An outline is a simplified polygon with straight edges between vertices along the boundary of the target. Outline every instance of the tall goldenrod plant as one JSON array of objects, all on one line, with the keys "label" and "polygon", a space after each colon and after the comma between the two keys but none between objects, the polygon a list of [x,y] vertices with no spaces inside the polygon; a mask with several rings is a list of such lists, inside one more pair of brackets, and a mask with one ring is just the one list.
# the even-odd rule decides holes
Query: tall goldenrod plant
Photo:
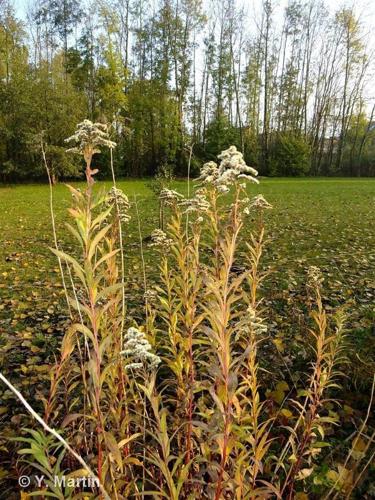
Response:
[{"label": "tall goldenrod plant", "polygon": [[84,338],[85,354],[84,394],[90,398],[84,414],[65,415],[64,426],[73,422],[79,432],[90,436],[89,453],[94,455],[98,478],[115,497],[123,489],[118,487],[119,473],[128,477],[128,482],[132,483],[134,479],[126,464],[131,462],[130,443],[138,437],[136,418],[132,420],[143,400],[138,394],[129,370],[135,371],[145,363],[154,366],[157,359],[150,351],[150,345],[142,332],[130,328],[125,336],[123,332],[124,322],[124,288],[121,236],[121,224],[128,222],[129,203],[127,198],[115,185],[109,193],[94,192],[93,187],[96,170],[92,168],[92,157],[102,147],[114,148],[115,144],[109,140],[106,127],[102,124],[94,124],[86,120],[77,126],[77,132],[67,140],[76,142],[76,146],[70,150],[83,156],[86,164],[87,187],[84,192],[69,186],[74,204],[69,211],[75,225],[66,225],[80,246],[81,256],[76,257],[56,249],[52,249],[62,260],[70,265],[73,271],[71,305],[79,314],[80,321],[73,324],[66,335]]},{"label": "tall goldenrod plant", "polygon": [[[218,157],[219,161],[204,164],[194,196],[187,199],[172,189],[163,189],[160,194],[164,208],[165,230],[157,229],[151,234],[151,247],[157,247],[160,253],[160,281],[154,289],[148,288],[142,247],[145,312],[144,325],[129,323],[126,315],[123,234],[123,224],[128,223],[131,207],[126,196],[115,185],[108,194],[94,191],[93,155],[102,147],[114,148],[105,126],[84,121],[71,139],[77,144],[74,150],[85,159],[87,186],[84,192],[70,186],[73,204],[69,212],[74,223],[67,226],[78,244],[75,254],[64,253],[59,247],[53,250],[68,273],[71,287],[68,297],[73,313],[71,326],[65,335],[46,405],[46,421],[52,414],[55,423],[60,416],[56,410],[61,399],[65,401],[66,414],[59,420],[68,440],[83,455],[84,459],[63,440],[76,461],[69,464],[70,471],[82,465],[98,479],[102,497],[119,499],[132,497],[191,499],[292,498],[313,473],[316,460],[325,445],[325,429],[336,422],[327,409],[332,390],[337,389],[338,367],[343,360],[344,316],[339,312],[334,328],[324,308],[321,293],[322,277],[317,269],[310,270],[308,288],[313,324],[310,330],[313,358],[306,388],[283,403],[294,409],[294,425],[281,425],[278,412],[273,412],[266,397],[260,357],[262,341],[270,335],[267,328],[267,311],[262,302],[260,290],[267,274],[260,268],[265,242],[264,213],[271,207],[261,194],[249,200],[247,182],[256,182],[257,172],[246,164],[241,153],[232,146]],[[49,441],[45,459],[50,473],[53,457],[47,457],[57,447]],[[243,242],[244,227],[252,228],[248,240]],[[81,370],[74,369],[79,358]]]}]

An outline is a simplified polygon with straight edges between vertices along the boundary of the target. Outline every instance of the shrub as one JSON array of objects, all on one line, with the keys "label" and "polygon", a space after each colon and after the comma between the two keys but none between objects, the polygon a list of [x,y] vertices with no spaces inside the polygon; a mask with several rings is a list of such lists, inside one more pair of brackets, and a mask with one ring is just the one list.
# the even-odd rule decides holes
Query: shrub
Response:
[{"label": "shrub", "polygon": [[271,148],[271,173],[275,176],[303,176],[309,172],[310,164],[310,146],[303,137],[293,136],[289,135],[278,134],[273,140]]},{"label": "shrub", "polygon": [[59,179],[64,178],[76,178],[80,176],[80,169],[77,164],[72,161],[70,157],[66,152],[65,148],[59,146],[47,145],[45,150],[46,158],[47,163],[54,183],[56,183]]},{"label": "shrub", "polygon": [[205,140],[203,145],[198,146],[197,150],[199,155],[199,150],[202,149],[201,154],[203,158],[211,160],[216,158],[217,152],[226,149],[232,144],[239,144],[239,130],[231,124],[228,117],[224,113],[220,113],[219,116],[212,120],[207,126],[205,134]]}]

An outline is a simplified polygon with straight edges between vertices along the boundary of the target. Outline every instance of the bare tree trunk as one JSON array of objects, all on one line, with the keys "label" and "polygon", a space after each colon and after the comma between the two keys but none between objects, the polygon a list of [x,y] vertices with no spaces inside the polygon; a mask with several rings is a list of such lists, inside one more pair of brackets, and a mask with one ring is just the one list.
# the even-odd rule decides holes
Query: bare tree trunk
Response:
[{"label": "bare tree trunk", "polygon": [[265,21],[264,46],[264,96],[263,107],[264,105],[263,114],[263,163],[266,174],[268,173],[269,167],[269,51],[272,7],[271,0],[264,0],[263,9],[264,9]]}]

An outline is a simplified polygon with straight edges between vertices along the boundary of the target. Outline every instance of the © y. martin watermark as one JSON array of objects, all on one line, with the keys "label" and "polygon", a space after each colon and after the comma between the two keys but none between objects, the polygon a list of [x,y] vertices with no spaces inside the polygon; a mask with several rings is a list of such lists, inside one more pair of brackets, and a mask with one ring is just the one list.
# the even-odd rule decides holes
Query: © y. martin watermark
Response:
[{"label": "\u00a9 y. martin watermark", "polygon": [[[99,482],[98,478],[94,477],[87,476],[81,477],[64,476],[59,476],[55,475],[52,479],[52,483],[54,487],[58,487],[63,488],[67,487],[70,488],[99,488]],[[23,488],[27,488],[31,485],[35,486],[39,488],[48,487],[47,483],[44,475],[36,475],[30,476],[24,475],[19,477],[18,481],[19,485]]]}]

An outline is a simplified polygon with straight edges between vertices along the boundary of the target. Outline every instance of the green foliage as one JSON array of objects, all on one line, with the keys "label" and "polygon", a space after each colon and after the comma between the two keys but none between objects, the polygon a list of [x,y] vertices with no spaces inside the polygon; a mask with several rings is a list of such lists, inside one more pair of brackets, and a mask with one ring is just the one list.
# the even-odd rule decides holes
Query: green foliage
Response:
[{"label": "green foliage", "polygon": [[[78,170],[65,155],[63,148],[64,144],[64,138],[74,130],[75,123],[83,118],[82,111],[83,98],[73,87],[69,78],[65,74],[63,56],[59,54],[55,56],[50,66],[43,64],[39,67],[33,69],[27,64],[26,55],[23,48],[15,49],[15,60],[11,62],[16,66],[12,72],[12,78],[7,85],[0,83],[0,92],[3,97],[0,104],[0,114],[4,117],[0,124],[0,157],[5,166],[1,171],[3,180],[40,178],[45,176],[41,160],[41,152],[35,146],[35,137],[42,132],[49,147],[49,156],[57,177],[68,177],[75,176]],[[17,58],[21,54],[25,54],[23,59]]]},{"label": "green foliage", "polygon": [[224,150],[233,144],[239,146],[239,130],[232,125],[227,115],[221,112],[218,117],[211,121],[207,126],[204,143],[198,146],[202,151],[202,159],[215,159],[218,151]]},{"label": "green foliage", "polygon": [[122,62],[119,54],[115,53],[114,49],[110,41],[108,45],[103,47],[102,50],[105,63],[98,70],[96,75],[97,97],[99,105],[98,114],[103,120],[110,123],[115,122],[119,126],[122,121],[127,101],[125,93],[126,77],[126,69],[122,67]]},{"label": "green foliage", "polygon": [[[45,132],[46,143],[52,148],[63,147],[62,138],[72,132],[74,123],[86,117],[112,126],[111,135],[118,145],[114,159],[115,172],[123,176],[151,176],[165,163],[173,164],[177,175],[185,177],[189,160],[193,176],[203,161],[214,159],[216,152],[234,144],[244,153],[249,164],[257,166],[264,175],[284,175],[374,175],[371,117],[365,112],[365,79],[371,64],[363,38],[362,27],[353,9],[343,8],[331,14],[317,3],[294,2],[284,8],[284,22],[275,24],[271,1],[262,2],[263,23],[258,22],[249,31],[239,1],[215,1],[212,9],[198,0],[158,0],[154,6],[148,1],[102,0],[86,6],[75,0],[40,0],[30,10],[28,23],[20,22],[9,2],[4,0],[0,5],[0,181],[40,179],[44,174],[39,155],[33,147],[32,137]],[[107,166],[108,154],[95,159],[103,178],[111,176]],[[71,177],[74,168],[62,158],[59,178]],[[189,146],[193,144],[193,156],[189,155]]]},{"label": "green foliage", "polygon": [[310,164],[310,147],[304,138],[292,135],[282,134],[277,134],[272,138],[271,155],[271,173],[275,176],[301,176],[305,175],[309,172]]},{"label": "green foliage", "polygon": [[260,145],[258,139],[251,128],[248,128],[244,133],[244,156],[248,164],[256,168],[260,165],[261,154],[261,150]]},{"label": "green foliage", "polygon": [[172,183],[174,179],[173,171],[173,167],[169,165],[161,165],[158,169],[153,179],[147,184],[149,188],[153,191],[156,196],[159,197],[162,190],[166,188],[171,189]]},{"label": "green foliage", "polygon": [[60,146],[52,146],[47,144],[46,149],[46,158],[47,164],[51,173],[54,183],[63,178],[78,178],[81,174],[81,168],[79,163],[71,161],[74,159],[66,153],[66,149]]},{"label": "green foliage", "polygon": [[38,477],[43,478],[39,484],[35,484],[34,495],[44,495],[47,488],[49,497],[56,498],[62,500],[65,498],[70,498],[75,488],[61,483],[65,471],[62,464],[65,454],[65,450],[61,448],[61,444],[52,436],[46,436],[42,433],[36,430],[30,429],[24,429],[29,435],[26,437],[18,437],[17,441],[24,443],[24,447],[18,451],[22,458],[23,462],[28,464],[37,473]]},{"label": "green foliage", "polygon": [[164,88],[159,81],[146,81],[134,82],[128,96],[128,111],[132,118],[131,127],[131,132],[126,139],[126,146],[125,159],[129,175],[141,176],[154,174],[157,166],[165,163],[174,164],[179,144],[178,129],[178,107],[172,93]]},{"label": "green foliage", "polygon": [[353,116],[349,121],[345,144],[343,150],[343,154],[342,169],[349,175],[365,175],[372,176],[375,172],[374,168],[375,146],[375,133],[374,122],[369,122],[365,114],[361,112]]}]

